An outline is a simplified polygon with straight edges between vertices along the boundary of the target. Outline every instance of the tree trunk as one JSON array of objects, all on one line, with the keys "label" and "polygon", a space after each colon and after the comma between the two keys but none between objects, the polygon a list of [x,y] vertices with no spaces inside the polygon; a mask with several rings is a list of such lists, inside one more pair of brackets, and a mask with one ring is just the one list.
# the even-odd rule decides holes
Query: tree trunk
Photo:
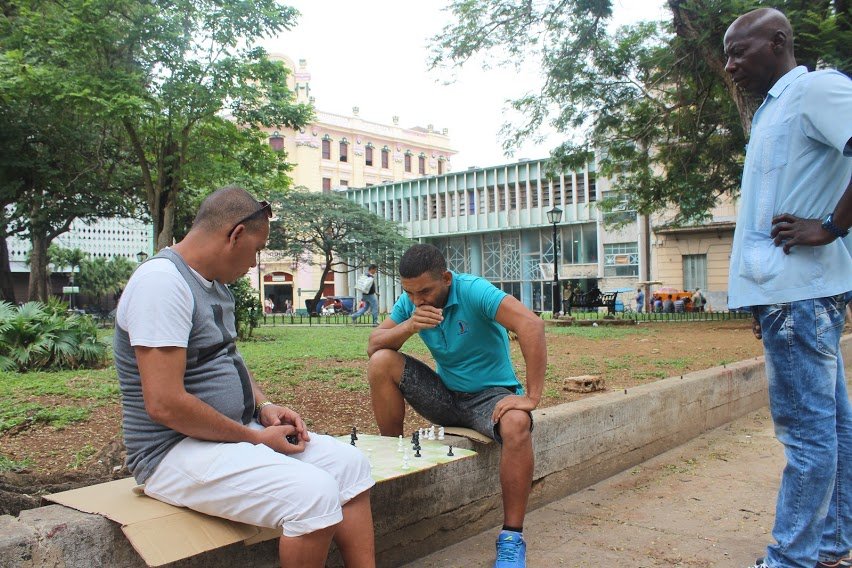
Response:
[{"label": "tree trunk", "polygon": [[49,276],[47,269],[47,249],[50,242],[42,236],[33,234],[31,237],[30,270],[30,276],[28,290],[28,300],[33,301],[45,301],[50,297]]},{"label": "tree trunk", "polygon": [[159,226],[155,225],[157,232],[155,240],[156,246],[156,252],[173,244],[174,234],[174,224],[176,213],[176,189],[170,188],[165,188],[162,192],[158,201],[159,209],[157,213],[157,217],[160,221]]},{"label": "tree trunk", "polygon": [[10,264],[7,241],[4,234],[0,239],[0,299],[15,304],[16,302]]},{"label": "tree trunk", "polygon": [[749,138],[752,120],[753,116],[760,104],[760,100],[743,93],[733,82],[729,74],[725,69],[725,62],[722,50],[723,46],[721,40],[718,46],[710,46],[700,38],[706,35],[706,30],[701,30],[693,23],[692,14],[688,8],[694,6],[694,9],[709,9],[705,6],[698,5],[682,0],[669,0],[668,4],[673,16],[673,23],[676,34],[695,45],[701,45],[700,54],[704,61],[723,82],[736,105],[745,137]]}]

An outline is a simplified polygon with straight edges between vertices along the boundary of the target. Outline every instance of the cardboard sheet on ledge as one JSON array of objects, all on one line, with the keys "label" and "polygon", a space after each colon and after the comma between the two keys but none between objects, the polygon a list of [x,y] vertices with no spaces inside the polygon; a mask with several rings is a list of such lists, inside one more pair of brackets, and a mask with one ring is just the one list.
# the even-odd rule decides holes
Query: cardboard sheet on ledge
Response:
[{"label": "cardboard sheet on ledge", "polygon": [[477,431],[472,429],[461,427],[445,427],[445,434],[449,434],[467,438],[479,443],[488,444],[495,441]]},{"label": "cardboard sheet on ledge", "polygon": [[[240,542],[249,545],[279,537],[282,530],[258,527],[214,517],[158,501],[145,495],[132,477],[45,496],[46,500],[88,513],[101,515],[118,523],[132,545],[148,566],[160,566],[217,548]],[[378,482],[418,472],[441,464],[475,455],[474,450],[454,449],[454,457],[447,456],[439,442],[423,441],[423,458],[410,456],[408,469],[402,469],[402,454],[398,453],[398,439],[366,435],[359,435],[358,447],[365,451],[373,464],[373,477]],[[340,436],[341,441],[348,442],[349,436]]]}]

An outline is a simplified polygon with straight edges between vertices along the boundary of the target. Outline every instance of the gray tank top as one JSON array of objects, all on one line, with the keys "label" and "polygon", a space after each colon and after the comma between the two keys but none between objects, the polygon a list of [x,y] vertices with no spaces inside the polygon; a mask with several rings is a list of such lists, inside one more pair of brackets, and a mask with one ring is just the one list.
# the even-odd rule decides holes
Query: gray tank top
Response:
[{"label": "gray tank top", "polygon": [[[236,335],[233,296],[223,284],[214,281],[212,287],[200,280],[177,253],[165,249],[152,258],[166,258],[172,262],[189,285],[193,298],[192,326],[188,343],[184,385],[187,391],[232,420],[245,424],[251,421],[255,406],[248,370],[236,348]],[[114,339],[114,356],[122,397],[124,438],[127,449],[127,466],[138,482],[143,483],[170,449],[186,436],[151,420],[145,409],[137,361],[127,331],[116,325]]]}]

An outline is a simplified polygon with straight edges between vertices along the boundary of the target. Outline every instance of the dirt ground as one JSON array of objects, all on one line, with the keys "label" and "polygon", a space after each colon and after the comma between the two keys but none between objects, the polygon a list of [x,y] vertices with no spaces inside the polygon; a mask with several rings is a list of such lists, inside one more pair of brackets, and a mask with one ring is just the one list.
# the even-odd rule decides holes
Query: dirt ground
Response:
[{"label": "dirt ground", "polygon": [[[565,377],[591,374],[602,377],[608,390],[620,390],[668,377],[762,355],[762,346],[751,334],[749,320],[643,324],[620,336],[592,338],[548,332],[548,375],[541,407],[551,406],[598,394],[569,392],[562,388]],[[30,465],[26,471],[0,473],[0,514],[16,514],[20,510],[38,505],[39,495],[128,475],[122,467],[124,455],[120,437],[121,410],[118,401],[114,404],[94,408],[90,419],[58,429],[47,426],[34,426],[18,431],[9,431],[0,436],[0,455],[17,462],[29,459]],[[347,434],[353,426],[366,433],[377,433],[365,377],[358,388],[343,389],[332,383],[309,382],[293,387],[285,384],[277,387],[263,385],[269,398],[287,405],[299,412],[313,431],[334,434]],[[306,365],[349,365],[365,374],[367,360],[346,362],[310,361]],[[410,410],[406,418],[406,432],[429,425]],[[524,369],[517,342],[512,342],[513,358],[522,377]],[[49,406],[50,398],[38,401]]]}]

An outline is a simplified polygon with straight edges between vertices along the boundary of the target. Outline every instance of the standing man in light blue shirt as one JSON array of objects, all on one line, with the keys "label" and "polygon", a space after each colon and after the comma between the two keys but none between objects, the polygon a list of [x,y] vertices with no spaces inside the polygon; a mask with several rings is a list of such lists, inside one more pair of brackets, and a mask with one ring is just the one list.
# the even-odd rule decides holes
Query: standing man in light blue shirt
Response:
[{"label": "standing man in light blue shirt", "polygon": [[[504,526],[497,540],[497,559],[494,568],[525,568],[525,546],[522,530],[533,475],[532,414],[542,395],[547,357],[543,321],[515,299],[480,277],[448,271],[444,255],[433,245],[419,244],[410,248],[401,258],[399,268],[403,293],[397,301],[390,316],[371,335],[368,348],[370,358],[368,369],[373,407],[381,434],[385,436],[402,436],[406,401],[423,417],[435,424],[469,427],[501,443],[500,475],[504,510]],[[413,334],[419,334],[437,363],[437,371],[398,350]],[[519,382],[511,362],[507,329],[516,333],[526,365],[526,392]]]},{"label": "standing man in light blue shirt", "polygon": [[773,537],[777,541],[753,567],[781,568],[852,567],[852,409],[847,392],[839,343],[846,305],[852,297],[852,244],[848,235],[852,213],[852,80],[833,70],[811,72],[795,64],[792,29],[785,16],[775,9],[761,8],[739,17],[725,33],[726,69],[738,87],[766,98],[754,116],[743,174],[742,193],[731,259],[729,290],[730,308],[751,307],[755,335],[763,340],[769,386],[770,407],[778,439],[784,444],[787,461],[779,491]]}]

